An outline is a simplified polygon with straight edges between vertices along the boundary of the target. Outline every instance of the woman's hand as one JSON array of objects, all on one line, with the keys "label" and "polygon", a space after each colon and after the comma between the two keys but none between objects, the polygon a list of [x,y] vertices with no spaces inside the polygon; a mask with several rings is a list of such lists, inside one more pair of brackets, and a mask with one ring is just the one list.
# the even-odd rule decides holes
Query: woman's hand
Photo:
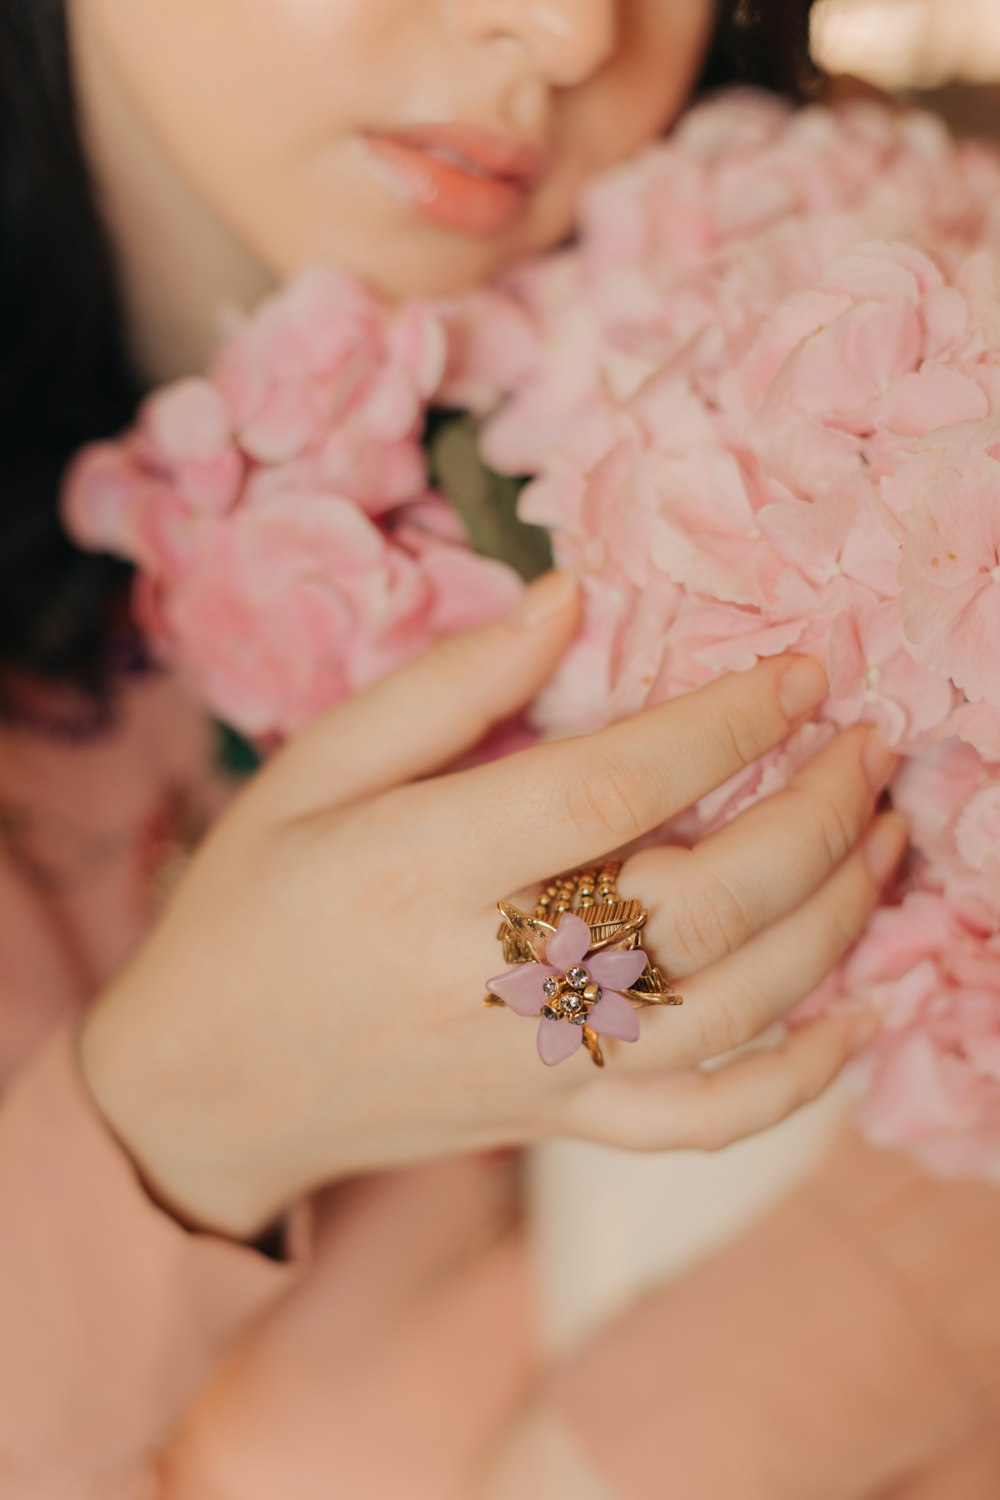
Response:
[{"label": "woman's hand", "polygon": [[643,944],[686,994],[682,1009],[645,1009],[640,1044],[616,1049],[607,1072],[597,1074],[584,1054],[556,1070],[539,1063],[532,1022],[482,1007],[485,979],[504,967],[496,939],[498,898],[530,902],[532,888],[554,873],[601,857],[665,822],[777,744],[810,715],[827,690],[822,667],[806,658],[778,658],[591,736],[540,746],[476,769],[434,776],[535,694],[572,636],[578,615],[574,585],[557,573],[527,592],[518,616],[447,644],[337,709],[276,758],[243,793],[200,852],[158,929],[81,1029],[81,1064],[98,1105],[161,1197],[191,1221],[243,1237],[257,1232],[300,1194],[338,1176],[441,1154],[557,1135],[581,1135],[638,1148],[713,1147],[771,1124],[823,1090],[873,1028],[867,1017],[830,1017],[799,1032],[780,1049],[760,1051],[705,1074],[696,1065],[750,1041],[812,991],[860,933],[903,849],[906,829],[893,814],[870,824],[893,760],[869,730],[843,734],[808,765],[792,788],[759,804],[693,850],[646,849],[626,862],[618,884],[651,910]]}]

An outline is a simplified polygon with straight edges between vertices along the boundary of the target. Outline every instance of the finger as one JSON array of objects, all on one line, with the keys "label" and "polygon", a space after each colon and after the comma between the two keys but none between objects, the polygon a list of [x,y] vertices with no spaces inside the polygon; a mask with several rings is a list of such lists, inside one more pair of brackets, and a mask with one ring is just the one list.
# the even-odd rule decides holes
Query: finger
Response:
[{"label": "finger", "polygon": [[491,851],[490,883],[499,892],[515,890],[559,871],[604,855],[661,825],[784,740],[820,703],[829,687],[823,666],[809,657],[783,657],[767,660],[748,672],[728,675],[707,686],[594,734],[535,748],[457,777],[449,794],[450,816],[467,829],[474,844]]},{"label": "finger", "polygon": [[635,897],[651,909],[645,935],[659,962],[676,978],[687,976],[712,964],[803,903],[827,881],[870,824],[876,801],[898,761],[874,729],[862,728],[838,737],[801,770],[789,788],[760,802],[692,849],[644,850],[627,861],[618,884],[624,898]]},{"label": "finger", "polygon": [[672,1149],[717,1150],[774,1126],[824,1093],[851,1058],[878,1033],[879,1018],[868,1011],[828,1016],[791,1034],[777,1047],[761,1047],[709,1071],[697,1070],[638,1078],[618,1076],[588,1086],[569,1103],[571,1133],[613,1146],[648,1151]]},{"label": "finger", "polygon": [[348,700],[307,730],[268,767],[270,790],[296,802],[300,811],[343,803],[428,774],[448,764],[476,745],[494,725],[501,723],[529,703],[553,671],[579,622],[579,588],[571,575],[556,570],[529,587],[510,614],[488,626],[443,640],[417,660]]},{"label": "finger", "polygon": [[865,928],[906,849],[907,823],[896,813],[886,813],[876,821],[862,845],[844,861],[821,889],[798,909],[719,962],[689,978],[682,986],[686,1004],[676,1009],[643,1011],[641,1041],[633,1048],[622,1049],[619,1066],[638,1072],[659,1066],[684,1065],[732,1051],[755,1038],[818,989]]}]

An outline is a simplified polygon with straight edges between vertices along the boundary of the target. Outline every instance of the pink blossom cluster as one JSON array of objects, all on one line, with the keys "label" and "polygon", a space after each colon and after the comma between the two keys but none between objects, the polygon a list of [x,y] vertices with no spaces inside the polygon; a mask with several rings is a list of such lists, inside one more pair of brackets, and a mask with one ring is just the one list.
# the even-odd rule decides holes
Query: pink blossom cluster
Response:
[{"label": "pink blossom cluster", "polygon": [[823,712],[787,744],[702,802],[668,832],[691,840],[786,784],[838,727],[870,720],[905,757],[893,794],[914,827],[912,865],[869,933],[804,1015],[844,995],[877,1005],[886,1025],[862,1066],[863,1117],[874,1139],[915,1149],[940,1169],[1000,1177],[1000,164],[986,148],[954,145],[931,118],[869,106],[795,111],[760,95],[733,94],[695,110],[671,138],[588,191],[576,244],[518,270],[506,283],[435,307],[413,301],[391,310],[354,280],[329,269],[306,272],[240,327],[205,379],[186,380],[150,397],[129,434],[85,451],[68,476],[64,511],[76,539],[138,563],[137,610],[152,639],[221,717],[259,739],[281,738],[440,637],[497,615],[520,588],[510,569],[472,553],[448,504],[430,491],[421,437],[429,404],[459,405],[487,417],[482,452],[495,469],[531,477],[521,516],[552,531],[558,561],[581,576],[587,605],[582,634],[536,706],[536,724],[549,736],[589,730],[786,650],[826,655],[833,689]]},{"label": "pink blossom cluster", "polygon": [[582,635],[537,706],[537,724],[550,736],[588,730],[789,649],[826,657],[833,689],[819,721],[700,806],[669,833],[691,839],[786,783],[837,727],[872,721],[904,758],[895,798],[913,820],[914,858],[906,879],[825,995],[871,1000],[886,1025],[865,1066],[864,1120],[879,1141],[915,1148],[941,1168],[1000,1175],[1000,258],[1000,161],[982,147],[956,147],[932,120],[869,106],[796,112],[754,95],[734,95],[697,110],[669,141],[597,185],[586,200],[578,245],[516,274],[497,301],[495,342],[521,377],[509,384],[486,429],[483,448],[496,468],[536,476],[522,496],[521,516],[552,531],[558,560],[581,576],[588,604]]},{"label": "pink blossom cluster", "polygon": [[430,491],[422,439],[427,405],[445,373],[449,339],[435,309],[414,300],[391,312],[357,280],[327,268],[306,271],[246,321],[222,350],[207,378],[182,380],[150,396],[125,437],[87,448],[68,473],[63,508],[69,530],[80,544],[126,557],[137,564],[137,616],[154,645],[222,719],[257,739],[273,742],[303,726],[341,699],[422,652],[436,640],[499,615],[521,586],[512,570],[472,552],[450,505]]}]

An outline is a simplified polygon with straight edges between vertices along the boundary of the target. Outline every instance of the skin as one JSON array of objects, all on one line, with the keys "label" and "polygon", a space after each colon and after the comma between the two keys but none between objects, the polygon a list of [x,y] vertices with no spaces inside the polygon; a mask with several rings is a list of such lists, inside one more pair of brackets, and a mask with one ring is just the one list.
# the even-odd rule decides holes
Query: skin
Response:
[{"label": "skin", "polygon": [[[807,661],[805,693],[788,706],[789,659],[776,660],[610,730],[456,776],[445,770],[489,728],[533,699],[579,624],[572,582],[556,574],[529,591],[521,615],[446,645],[337,710],[273,760],[217,825],[157,929],[79,1029],[79,1062],[95,1102],[161,1202],[187,1224],[240,1238],[255,1236],[303,1192],[356,1172],[490,1146],[575,1134],[636,1149],[716,1148],[777,1121],[824,1089],[875,1027],[868,1015],[830,1017],[706,1073],[699,1064],[755,1039],[817,985],[862,929],[902,853],[906,830],[896,816],[872,817],[893,759],[866,729],[840,736],[783,792],[693,850],[649,849],[626,860],[619,886],[651,909],[646,945],[687,996],[681,1010],[645,1011],[640,1045],[611,1044],[603,1075],[582,1056],[553,1071],[538,1063],[532,1023],[481,1007],[484,979],[500,969],[495,901],[506,894],[526,906],[537,881],[627,846],[787,736],[826,691],[823,670]],[[83,140],[118,262],[133,356],[151,384],[204,368],[217,337],[220,307],[249,304],[306,262],[323,258],[366,276],[390,296],[461,289],[565,238],[588,177],[654,139],[678,113],[697,74],[715,8],[712,0],[67,0]],[[551,168],[515,226],[488,241],[431,225],[387,193],[368,168],[363,132],[454,119],[496,126],[551,149]],[[542,1420],[530,1421],[484,1482],[491,1500],[537,1492],[592,1497],[597,1483]]]},{"label": "skin", "polygon": [[549,1070],[535,1056],[534,1022],[481,1008],[484,979],[496,970],[496,891],[525,892],[552,870],[570,868],[641,837],[744,768],[804,721],[828,689],[823,670],[808,658],[777,658],[595,735],[536,748],[469,772],[434,776],[534,694],[575,628],[573,583],[556,573],[527,594],[523,615],[449,642],[335,711],[269,764],[210,837],[164,921],[82,1030],[83,1069],[106,1114],[163,1198],[192,1222],[249,1237],[310,1188],[355,1172],[554,1135],[579,1135],[634,1149],[716,1148],[777,1121],[823,1089],[872,1028],[870,1018],[836,1017],[801,1031],[780,1050],[751,1053],[708,1075],[697,1064],[750,1042],[814,989],[862,929],[905,844],[905,828],[894,814],[868,825],[893,760],[868,728],[842,735],[803,771],[791,789],[758,805],[692,851],[666,848],[640,852],[625,863],[619,887],[650,902],[649,948],[683,987],[684,1007],[646,1011],[639,1045],[608,1044],[613,1066],[598,1076],[583,1056]]},{"label": "skin", "polygon": [[[97,1102],[170,1208],[190,1222],[241,1237],[256,1233],[301,1193],[344,1174],[483,1146],[572,1133],[641,1148],[721,1144],[777,1120],[827,1085],[871,1027],[839,1017],[803,1032],[785,1047],[704,1075],[696,1065],[757,1036],[814,987],[860,930],[903,844],[899,821],[881,822],[859,850],[892,760],[864,730],[843,736],[805,771],[797,786],[693,851],[646,851],[626,862],[620,887],[651,908],[648,947],[690,996],[683,1011],[648,1013],[641,1046],[610,1048],[615,1066],[596,1080],[582,1057],[552,1072],[536,1060],[531,1025],[480,1009],[483,980],[498,969],[494,903],[574,864],[612,853],[726,779],[795,726],[776,697],[784,663],[771,663],[613,730],[459,777],[440,774],[495,721],[531,701],[577,627],[576,589],[557,574],[527,596],[531,617],[452,642],[335,713],[275,760],[218,826],[164,921],[81,1029],[81,1065]],[[563,239],[588,176],[654,138],[678,111],[699,68],[715,5],[702,0],[68,0],[82,127],[101,204],[118,251],[133,343],[151,379],[198,368],[209,351],[218,305],[252,297],[305,262],[322,256],[375,278],[389,295],[462,287]],[[549,147],[551,167],[511,231],[487,240],[430,224],[386,192],[363,158],[364,130],[456,118],[496,126]],[[812,665],[814,697],[823,695],[823,673]]]},{"label": "skin", "polygon": [[[549,248],[569,234],[580,189],[590,176],[657,137],[676,115],[694,82],[714,13],[714,0],[68,0],[86,140],[123,263],[135,343],[145,369],[157,379],[201,367],[215,335],[213,311],[219,299],[250,299],[309,260],[325,257],[391,293],[445,292],[482,281],[518,257]],[[551,150],[551,166],[519,222],[486,241],[428,225],[390,195],[372,171],[362,133],[443,120],[489,125]]]}]

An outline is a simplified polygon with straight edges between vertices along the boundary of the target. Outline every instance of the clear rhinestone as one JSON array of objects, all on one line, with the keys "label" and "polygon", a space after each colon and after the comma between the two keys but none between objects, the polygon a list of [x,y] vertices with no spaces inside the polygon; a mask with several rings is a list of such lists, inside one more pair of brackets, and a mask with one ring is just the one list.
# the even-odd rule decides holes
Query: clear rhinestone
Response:
[{"label": "clear rhinestone", "polygon": [[587,1017],[585,1013],[581,1013],[581,1014],[570,1017],[571,1024],[579,1026],[585,1026],[587,1023]]},{"label": "clear rhinestone", "polygon": [[583,999],[577,994],[572,994],[564,997],[562,1002],[564,1011],[572,1016],[578,1013],[583,1007]]},{"label": "clear rhinestone", "polygon": [[567,982],[575,989],[580,990],[584,989],[589,982],[589,975],[585,969],[579,966],[570,969],[566,975]]},{"label": "clear rhinestone", "polygon": [[557,980],[549,976],[543,983],[543,992],[546,997],[550,999],[554,998],[558,994],[559,986]]},{"label": "clear rhinestone", "polygon": [[558,1013],[550,1006],[547,1005],[542,1008],[542,1015],[544,1018],[552,1020],[559,1019]]}]

